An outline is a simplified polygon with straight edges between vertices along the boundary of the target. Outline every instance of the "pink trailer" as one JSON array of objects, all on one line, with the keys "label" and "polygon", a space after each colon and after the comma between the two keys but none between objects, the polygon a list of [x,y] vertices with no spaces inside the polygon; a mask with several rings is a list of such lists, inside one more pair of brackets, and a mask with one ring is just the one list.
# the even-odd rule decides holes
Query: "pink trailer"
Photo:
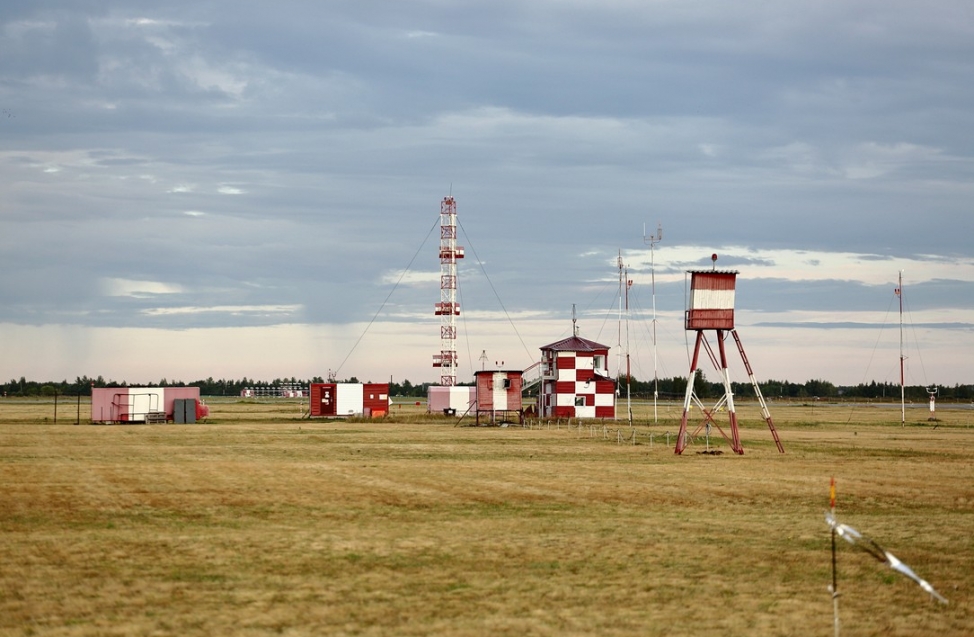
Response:
[{"label": "pink trailer", "polygon": [[429,386],[427,396],[427,406],[430,413],[441,412],[448,415],[465,414],[476,404],[476,386]]},{"label": "pink trailer", "polygon": [[[182,423],[196,421],[209,415],[208,407],[200,401],[200,391],[198,387],[119,387],[117,388],[92,388],[91,411],[91,422],[96,423],[144,423],[174,421]],[[187,416],[185,409],[185,401],[193,401],[193,407],[191,415]],[[182,409],[175,415],[177,403]]]}]

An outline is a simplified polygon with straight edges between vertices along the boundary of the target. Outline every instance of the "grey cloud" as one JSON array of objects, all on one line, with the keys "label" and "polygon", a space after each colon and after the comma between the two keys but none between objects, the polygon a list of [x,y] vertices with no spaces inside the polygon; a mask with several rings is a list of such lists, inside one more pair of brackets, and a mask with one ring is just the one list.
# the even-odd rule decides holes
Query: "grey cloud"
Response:
[{"label": "grey cloud", "polygon": [[[0,103],[18,116],[0,123],[0,220],[4,227],[2,320],[36,322],[68,316],[81,323],[186,327],[266,323],[297,318],[279,311],[146,313],[159,308],[300,306],[298,320],[337,322],[369,318],[390,289],[376,284],[386,272],[404,267],[436,220],[439,200],[454,184],[462,222],[508,308],[563,312],[595,287],[585,281],[610,277],[613,251],[641,246],[641,224],[662,220],[672,244],[754,246],[753,257],[718,260],[718,268],[770,268],[762,248],[863,252],[881,256],[969,255],[970,190],[974,169],[971,74],[974,30],[958,2],[923,10],[903,2],[877,10],[867,3],[703,5],[579,4],[570,10],[533,2],[165,3],[104,2],[20,4],[0,10]],[[784,280],[741,285],[741,300],[757,311],[873,308],[886,302],[889,291],[835,281],[806,284]],[[172,283],[185,292],[142,299],[102,297],[93,282],[109,276]],[[923,284],[912,298],[925,307],[969,307],[969,283],[957,281]],[[492,307],[494,293],[468,261],[465,288],[470,307]],[[438,291],[434,286],[390,299],[405,314],[426,310]],[[684,290],[663,285],[660,297],[679,309]],[[711,266],[706,252],[697,263],[660,265],[662,271]],[[438,266],[427,253],[423,269]],[[595,249],[599,259],[577,257]]]}]

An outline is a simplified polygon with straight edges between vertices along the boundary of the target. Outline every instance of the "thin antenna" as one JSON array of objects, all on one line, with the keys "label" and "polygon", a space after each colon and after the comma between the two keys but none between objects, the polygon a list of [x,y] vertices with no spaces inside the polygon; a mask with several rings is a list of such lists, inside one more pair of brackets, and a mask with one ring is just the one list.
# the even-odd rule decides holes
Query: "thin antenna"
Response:
[{"label": "thin antenna", "polygon": [[902,272],[900,270],[898,279],[899,313],[900,368],[901,392],[901,425],[905,426],[905,359],[903,347],[904,340],[903,335],[903,301]]},{"label": "thin antenna", "polygon": [[617,259],[618,277],[618,301],[619,305],[618,309],[617,342],[618,349],[617,360],[617,377],[621,383],[622,371],[623,352],[622,341],[623,311],[623,262],[621,254],[621,250],[619,250]]},{"label": "thin antenna", "polygon": [[658,400],[658,362],[657,345],[656,326],[657,320],[656,313],[655,290],[655,245],[661,241],[663,236],[661,226],[658,222],[657,232],[653,235],[647,236],[645,224],[644,223],[643,232],[644,244],[650,245],[651,249],[651,266],[652,300],[653,311],[652,320],[652,332],[654,363],[654,422],[658,422],[657,406]]},{"label": "thin antenna", "polygon": [[[840,633],[839,611],[838,602],[837,579],[836,540],[836,527],[830,524],[831,530],[831,552],[832,582],[829,589],[832,594],[833,604],[833,621],[835,637],[839,637]],[[831,518],[835,519],[836,498],[835,479],[833,475],[830,481],[830,510]]]},{"label": "thin antenna", "polygon": [[573,336],[578,337],[578,331],[576,313],[576,306],[573,302],[572,307],[572,322],[573,328],[572,330]]},{"label": "thin antenna", "polygon": [[[622,374],[622,362],[624,354],[626,379],[628,422],[632,428],[631,386],[631,372],[629,344],[629,288],[632,282],[628,277],[628,269],[623,260],[620,249],[617,263],[619,274],[619,321],[618,332],[619,358],[617,368],[617,381],[621,386]],[[623,336],[622,332],[623,318],[625,318],[625,347],[623,350]],[[617,397],[621,391],[617,388]],[[625,303],[624,308],[625,314],[623,314],[623,302]]]}]

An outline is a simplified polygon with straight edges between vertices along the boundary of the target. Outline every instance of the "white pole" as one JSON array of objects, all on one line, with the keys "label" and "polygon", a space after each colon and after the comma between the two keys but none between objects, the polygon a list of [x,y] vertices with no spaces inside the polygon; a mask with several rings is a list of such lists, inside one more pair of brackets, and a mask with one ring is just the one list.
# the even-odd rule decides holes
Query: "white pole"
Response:
[{"label": "white pole", "polygon": [[652,319],[652,333],[654,364],[654,422],[658,422],[658,365],[657,342],[656,327],[657,321],[655,295],[655,244],[661,241],[662,237],[662,232],[661,225],[658,224],[657,232],[647,238],[644,225],[643,233],[644,237],[644,243],[648,243],[651,247],[651,275],[652,297],[652,308],[653,312]]},{"label": "white pole", "polygon": [[897,293],[899,300],[899,328],[900,350],[900,374],[901,396],[901,426],[905,426],[905,379],[903,345],[903,299],[902,276],[902,269],[899,273]]},{"label": "white pole", "polygon": [[630,282],[628,278],[628,268],[626,267],[624,271],[625,299],[626,327],[626,378],[628,423],[631,429],[633,425],[633,416],[631,404],[631,371],[630,352],[629,321],[630,317],[629,302],[628,298]]},{"label": "white pole", "polygon": [[[837,580],[836,547],[836,529],[832,525],[831,532],[832,581],[830,588],[832,595],[833,602],[834,632],[835,637],[839,637],[840,630],[838,601]],[[835,520],[836,492],[834,475],[830,481],[830,503],[831,519]]]}]

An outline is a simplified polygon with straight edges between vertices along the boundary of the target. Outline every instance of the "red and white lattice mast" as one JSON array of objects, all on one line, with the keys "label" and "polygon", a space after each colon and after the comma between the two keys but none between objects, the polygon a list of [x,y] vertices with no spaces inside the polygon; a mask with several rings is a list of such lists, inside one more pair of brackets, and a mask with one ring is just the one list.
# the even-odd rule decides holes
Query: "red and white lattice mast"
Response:
[{"label": "red and white lattice mast", "polygon": [[456,204],[453,196],[448,196],[441,201],[440,224],[440,238],[439,257],[441,266],[440,275],[440,300],[435,307],[435,315],[440,317],[440,352],[433,355],[433,366],[441,369],[440,386],[456,386],[456,370],[458,361],[456,347],[456,317],[461,313],[457,297],[458,282],[457,271],[457,260],[464,257],[464,248],[457,245]]},{"label": "red and white lattice mast", "polygon": [[[705,427],[708,431],[712,424],[729,441],[733,451],[738,454],[744,454],[740,439],[736,411],[725,351],[725,332],[729,332],[735,342],[761,407],[761,411],[771,432],[779,452],[784,451],[763,396],[734,325],[734,306],[737,271],[718,271],[714,268],[710,271],[691,271],[691,286],[689,304],[685,317],[685,330],[696,332],[696,338],[685,395],[682,418],[675,449],[675,454],[681,454],[688,443],[687,430],[688,416],[693,404],[698,406],[704,419],[693,435]],[[711,409],[706,408],[693,390],[700,351],[703,346],[715,368],[721,373],[725,394]],[[727,436],[714,419],[714,414],[725,407],[729,416],[731,435]],[[704,333],[711,330],[715,331],[719,355],[718,359]],[[717,254],[713,254],[711,259],[716,267]]]}]

